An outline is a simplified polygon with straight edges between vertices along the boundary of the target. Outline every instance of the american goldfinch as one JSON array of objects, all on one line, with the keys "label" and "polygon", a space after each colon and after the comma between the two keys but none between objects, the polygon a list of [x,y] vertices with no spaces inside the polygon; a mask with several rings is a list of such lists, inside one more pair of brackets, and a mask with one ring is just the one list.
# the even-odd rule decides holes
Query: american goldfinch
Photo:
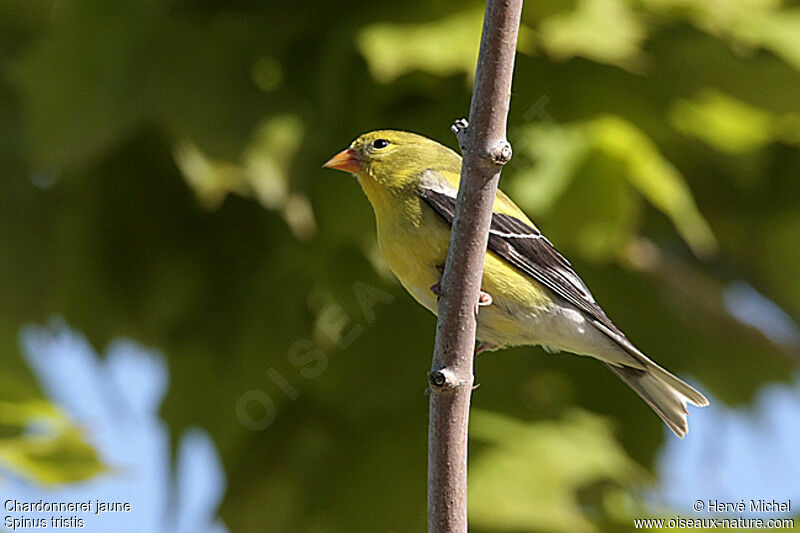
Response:
[{"label": "american goldfinch", "polygon": [[[699,406],[708,405],[707,399],[695,389],[655,363],[636,348],[605,314],[569,263],[510,199],[498,189],[494,208],[482,280],[476,336],[479,342],[476,352],[518,345],[540,345],[551,351],[564,351],[597,358],[642,397],[676,435],[683,437],[687,432],[687,402]],[[437,313],[437,291],[447,253],[461,168],[461,157],[449,148],[420,135],[401,131],[381,130],[361,135],[347,148],[325,163],[325,167],[349,172],[356,177],[374,210],[379,246],[389,266],[411,296],[433,313]]]}]

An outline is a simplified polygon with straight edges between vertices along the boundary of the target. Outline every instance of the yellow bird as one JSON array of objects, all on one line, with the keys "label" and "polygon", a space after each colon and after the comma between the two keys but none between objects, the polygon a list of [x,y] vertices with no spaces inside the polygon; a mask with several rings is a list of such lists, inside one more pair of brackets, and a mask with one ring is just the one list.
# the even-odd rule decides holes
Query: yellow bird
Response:
[{"label": "yellow bird", "polygon": [[[518,345],[540,345],[550,351],[564,351],[597,358],[642,397],[676,435],[683,437],[687,432],[687,402],[699,406],[709,405],[707,399],[695,389],[655,363],[636,348],[605,314],[569,263],[536,228],[524,213],[499,190],[495,202],[483,274],[476,336],[479,342],[476,352]],[[401,131],[381,130],[364,134],[326,163],[325,167],[350,172],[356,177],[374,210],[379,246],[389,266],[409,293],[422,305],[436,315],[438,285],[446,258],[461,168],[461,157],[449,148],[420,135]]]}]

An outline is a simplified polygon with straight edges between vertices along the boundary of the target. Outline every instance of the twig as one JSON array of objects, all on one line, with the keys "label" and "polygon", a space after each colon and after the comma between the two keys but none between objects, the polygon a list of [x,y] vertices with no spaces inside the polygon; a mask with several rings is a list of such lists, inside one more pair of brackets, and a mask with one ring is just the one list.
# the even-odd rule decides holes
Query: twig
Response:
[{"label": "twig", "polygon": [[428,525],[430,533],[465,533],[467,529],[467,437],[469,406],[473,380],[473,354],[475,343],[477,305],[493,204],[502,167],[511,158],[511,147],[506,138],[506,126],[510,100],[514,59],[523,0],[488,0],[486,8],[470,113],[470,125],[460,120],[454,126],[463,154],[461,178],[447,259],[440,287],[442,293],[439,301],[436,340],[430,377],[429,455],[428,464]]}]

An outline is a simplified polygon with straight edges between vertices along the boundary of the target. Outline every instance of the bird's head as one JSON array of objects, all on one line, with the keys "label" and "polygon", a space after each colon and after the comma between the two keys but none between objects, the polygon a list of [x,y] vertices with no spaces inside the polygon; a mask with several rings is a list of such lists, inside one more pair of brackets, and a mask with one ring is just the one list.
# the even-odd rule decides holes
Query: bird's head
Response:
[{"label": "bird's head", "polygon": [[401,188],[407,185],[411,185],[424,170],[430,169],[460,173],[461,157],[450,149],[432,140],[417,134],[393,130],[377,130],[360,136],[346,149],[336,155],[324,164],[324,167],[350,172],[358,177],[365,189],[370,185],[392,188]]}]

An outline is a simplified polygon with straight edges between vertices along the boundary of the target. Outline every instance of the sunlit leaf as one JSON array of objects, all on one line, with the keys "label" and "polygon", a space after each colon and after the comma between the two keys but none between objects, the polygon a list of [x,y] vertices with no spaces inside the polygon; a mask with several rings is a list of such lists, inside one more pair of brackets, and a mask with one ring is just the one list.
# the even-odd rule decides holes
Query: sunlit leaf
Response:
[{"label": "sunlit leaf", "polygon": [[243,177],[259,201],[266,207],[274,209],[282,204],[288,196],[289,184],[289,167],[297,152],[303,137],[303,124],[295,115],[280,115],[266,120],[259,125],[243,155]]},{"label": "sunlit leaf", "polygon": [[510,190],[515,200],[525,205],[532,215],[547,215],[554,204],[570,184],[578,169],[588,155],[590,146],[585,132],[580,128],[562,127],[553,123],[531,124],[514,134],[515,151],[529,158],[522,163],[514,162],[516,180]]},{"label": "sunlit leaf", "polygon": [[643,0],[646,6],[658,12],[666,12],[687,18],[699,28],[712,34],[729,40],[738,47],[762,47],[769,50],[797,69],[800,69],[800,9],[785,9],[779,0],[728,0],[721,2],[709,2],[701,0]]},{"label": "sunlit leaf", "polygon": [[694,98],[677,100],[670,113],[670,119],[674,127],[682,133],[696,137],[722,151],[735,154],[740,154],[759,149],[772,142],[784,142],[788,144],[800,145],[800,114],[790,113],[779,115],[757,107],[715,89],[705,89],[698,92]]},{"label": "sunlit leaf", "polygon": [[800,9],[784,9],[779,12],[771,13],[763,18],[754,20],[750,29],[757,32],[763,45],[800,71]]},{"label": "sunlit leaf", "polygon": [[582,488],[602,482],[610,482],[607,490],[644,479],[641,470],[616,440],[607,422],[601,418],[583,411],[572,411],[558,421],[523,422],[494,412],[474,410],[471,415],[470,438],[486,445],[471,459],[469,472],[470,486],[469,515],[472,527],[506,531],[535,530],[581,532],[597,530],[581,511],[577,494]]},{"label": "sunlit leaf", "polygon": [[644,133],[629,122],[619,117],[607,116],[596,119],[587,125],[595,146],[610,156],[615,157],[626,164],[626,175],[630,184],[642,194],[656,207],[668,215],[678,231],[698,255],[707,256],[716,249],[716,241],[707,223],[698,210],[691,193],[683,177],[677,169],[659,153],[658,148]]},{"label": "sunlit leaf", "polygon": [[482,24],[483,10],[473,9],[456,14],[434,22],[418,24],[400,24],[380,23],[367,26],[359,32],[357,44],[361,53],[366,59],[373,77],[383,83],[387,83],[406,73],[416,70],[421,70],[442,76],[464,73],[471,74],[475,67]]},{"label": "sunlit leaf", "polygon": [[89,478],[105,470],[93,448],[86,443],[81,434],[60,411],[47,402],[41,401],[31,401],[23,403],[0,402],[0,425],[16,429],[18,434],[0,439],[0,464],[19,475],[36,482],[48,484],[73,482]]},{"label": "sunlit leaf", "polygon": [[184,177],[205,207],[211,209],[217,208],[230,192],[246,196],[253,196],[266,208],[279,211],[297,237],[308,238],[317,231],[312,208],[306,197],[299,193],[290,190],[289,175],[290,167],[297,152],[303,137],[303,125],[295,115],[278,115],[262,122],[254,133],[253,138],[243,151],[240,163],[213,159],[188,140],[179,143],[174,150],[175,160]]},{"label": "sunlit leaf", "polygon": [[249,192],[239,167],[231,163],[213,160],[201,151],[199,147],[189,141],[183,141],[176,146],[174,153],[175,160],[184,178],[192,188],[200,201],[207,209],[216,209],[230,192],[236,192],[243,195]]},{"label": "sunlit leaf", "polygon": [[542,45],[556,59],[566,59],[576,56],[580,56],[600,62],[615,65],[634,71],[640,67],[643,60],[640,46],[646,35],[646,27],[626,0],[582,0],[572,12],[557,14],[544,20],[540,26]]},{"label": "sunlit leaf", "polygon": [[698,255],[705,256],[715,250],[716,242],[705,220],[699,212],[687,184],[677,169],[661,155],[653,142],[634,125],[618,116],[602,116],[592,120],[563,126],[552,123],[526,126],[519,134],[521,151],[532,159],[532,166],[519,172],[511,190],[515,198],[535,215],[548,217],[549,229],[561,227],[562,242],[571,242],[588,255],[597,258],[610,255],[621,247],[635,231],[637,208],[630,193],[635,190],[668,216],[680,234]]},{"label": "sunlit leaf", "polygon": [[773,118],[771,114],[713,89],[707,89],[699,92],[693,100],[679,100],[674,104],[670,117],[672,124],[682,133],[694,136],[721,150],[733,153],[740,153],[759,148],[773,139]]}]

